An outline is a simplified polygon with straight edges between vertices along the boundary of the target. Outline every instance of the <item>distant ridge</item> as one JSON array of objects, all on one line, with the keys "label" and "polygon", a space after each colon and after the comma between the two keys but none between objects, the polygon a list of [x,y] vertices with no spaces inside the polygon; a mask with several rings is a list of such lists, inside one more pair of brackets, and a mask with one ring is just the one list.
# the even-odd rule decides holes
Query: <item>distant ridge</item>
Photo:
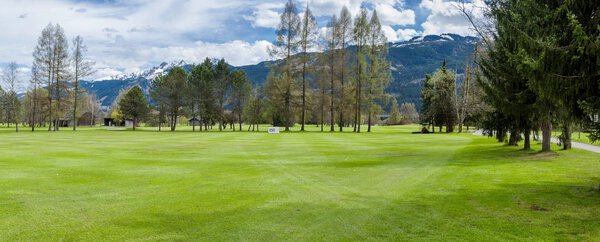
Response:
[{"label": "distant ridge", "polygon": [[[414,102],[420,110],[420,91],[425,74],[435,71],[445,60],[449,69],[453,69],[460,75],[464,73],[464,67],[472,53],[479,38],[448,33],[440,35],[430,35],[415,37],[407,41],[389,43],[389,54],[388,59],[391,64],[393,79],[387,90],[397,96],[399,102]],[[167,72],[174,67],[179,66],[189,71],[193,64],[180,60],[169,63],[164,62],[148,70],[121,76],[117,76],[94,81],[82,81],[81,84],[83,88],[96,95],[105,108],[113,103],[120,90],[129,88],[138,84],[147,95],[152,80],[157,76]],[[269,65],[274,61],[267,61],[252,65],[240,66],[231,68],[244,70],[254,85],[261,85],[269,73]],[[349,47],[350,52],[354,47]]]}]

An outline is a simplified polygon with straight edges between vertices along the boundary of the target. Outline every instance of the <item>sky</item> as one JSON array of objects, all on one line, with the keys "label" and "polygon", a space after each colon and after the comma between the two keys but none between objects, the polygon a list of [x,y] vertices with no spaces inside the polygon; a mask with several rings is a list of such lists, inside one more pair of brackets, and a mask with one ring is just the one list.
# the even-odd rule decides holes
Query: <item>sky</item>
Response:
[{"label": "sky", "polygon": [[[14,61],[20,66],[20,73],[25,76],[32,62],[32,53],[42,29],[50,23],[62,25],[69,40],[80,34],[89,50],[88,57],[96,62],[96,72],[87,79],[97,80],[142,71],[164,62],[183,60],[189,63],[199,63],[205,58],[224,58],[231,64],[238,66],[258,63],[270,59],[267,49],[276,38],[275,29],[286,0],[73,0],[2,0],[0,13],[0,68]],[[362,5],[370,10],[376,9],[383,25],[383,29],[389,41],[394,42],[408,40],[415,36],[432,34],[453,33],[464,35],[475,35],[472,29],[456,7],[455,0],[294,0],[301,12],[308,5],[317,18],[320,29],[324,27],[332,14],[338,14],[343,6],[347,6],[354,17]],[[483,0],[472,0],[471,7],[483,6]]]}]

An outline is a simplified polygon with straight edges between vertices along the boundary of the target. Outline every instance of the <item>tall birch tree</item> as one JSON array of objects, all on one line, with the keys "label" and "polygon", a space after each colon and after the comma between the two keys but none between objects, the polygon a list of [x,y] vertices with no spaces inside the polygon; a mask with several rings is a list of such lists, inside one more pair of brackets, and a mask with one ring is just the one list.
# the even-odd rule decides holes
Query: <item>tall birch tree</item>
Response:
[{"label": "tall birch tree", "polygon": [[10,62],[5,68],[3,72],[3,81],[6,90],[5,95],[7,107],[8,119],[9,123],[11,122],[15,124],[15,131],[18,132],[19,130],[20,106],[19,100],[17,96],[18,74],[18,67],[16,62]]}]

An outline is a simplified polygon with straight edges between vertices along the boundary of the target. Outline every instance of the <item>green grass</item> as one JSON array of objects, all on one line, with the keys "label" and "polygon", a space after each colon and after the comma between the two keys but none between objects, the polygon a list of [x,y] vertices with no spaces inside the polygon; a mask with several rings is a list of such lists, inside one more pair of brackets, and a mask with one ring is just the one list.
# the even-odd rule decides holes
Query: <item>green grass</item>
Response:
[{"label": "green grass", "polygon": [[542,241],[600,241],[600,155],[579,150],[540,154],[498,144],[491,139],[465,134],[444,134],[414,135],[408,133],[419,128],[413,127],[377,127],[371,134],[300,132],[271,135],[264,133],[200,132],[155,132],[151,128],[135,132],[98,129],[65,130],[57,133],[0,131],[0,240],[54,241],[191,240],[221,241],[228,240],[276,241],[293,240],[313,241],[364,240],[480,241],[515,240]]}]

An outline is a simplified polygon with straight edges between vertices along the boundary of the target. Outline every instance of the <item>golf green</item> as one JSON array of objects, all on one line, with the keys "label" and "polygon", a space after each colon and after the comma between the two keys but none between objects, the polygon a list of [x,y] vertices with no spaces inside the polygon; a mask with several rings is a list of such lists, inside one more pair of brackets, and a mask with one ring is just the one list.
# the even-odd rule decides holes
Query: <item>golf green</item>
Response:
[{"label": "golf green", "polygon": [[0,241],[45,241],[202,240],[283,241],[287,240],[320,241],[408,240],[441,241],[553,240],[588,241],[600,240],[600,154],[577,150],[540,154],[536,150],[527,152],[500,144],[489,138],[463,134],[410,134],[417,126],[398,127],[375,127],[373,133],[322,133],[312,126],[311,131],[274,134],[263,132],[191,132],[187,126],[176,132],[157,132],[152,128],[141,128],[137,131],[111,131],[100,128],[82,128],[78,131],[64,130],[54,133],[44,131],[15,133],[7,128],[0,131]]}]

